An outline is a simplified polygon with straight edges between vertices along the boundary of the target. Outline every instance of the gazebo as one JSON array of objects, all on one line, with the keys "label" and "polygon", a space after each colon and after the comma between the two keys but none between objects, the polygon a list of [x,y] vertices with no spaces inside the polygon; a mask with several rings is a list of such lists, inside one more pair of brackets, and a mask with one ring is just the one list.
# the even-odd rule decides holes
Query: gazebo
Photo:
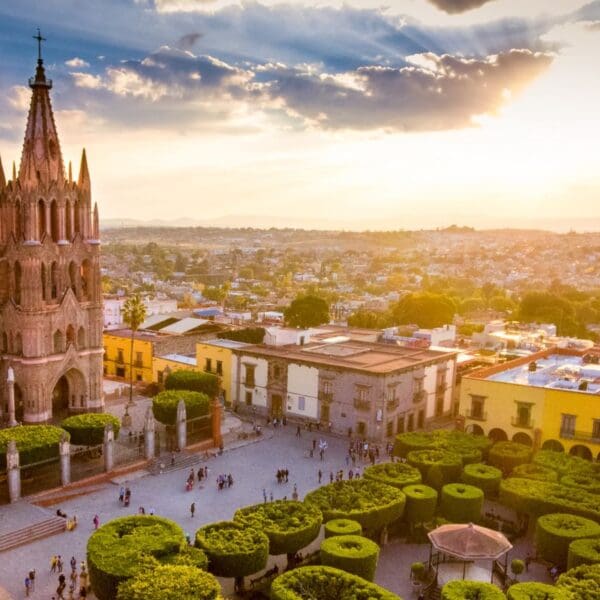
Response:
[{"label": "gazebo", "polygon": [[436,581],[438,577],[439,562],[446,562],[447,557],[455,558],[463,562],[462,579],[465,579],[467,563],[482,560],[492,561],[491,578],[493,582],[494,567],[500,557],[505,556],[505,563],[501,568],[507,573],[507,553],[513,547],[504,534],[494,530],[469,523],[470,524],[451,524],[443,525],[428,533],[431,544],[429,562],[429,568],[435,567]]}]

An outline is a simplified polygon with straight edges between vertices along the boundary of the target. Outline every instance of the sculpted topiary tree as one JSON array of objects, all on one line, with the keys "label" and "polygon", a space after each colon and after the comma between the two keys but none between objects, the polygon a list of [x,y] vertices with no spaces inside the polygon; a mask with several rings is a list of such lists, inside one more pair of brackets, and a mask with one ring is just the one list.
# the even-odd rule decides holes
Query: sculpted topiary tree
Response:
[{"label": "sculpted topiary tree", "polygon": [[485,496],[494,496],[498,493],[502,476],[501,470],[495,467],[479,463],[465,465],[461,478],[464,483],[478,487],[483,491]]},{"label": "sculpted topiary tree", "polygon": [[288,568],[292,568],[295,554],[316,539],[320,531],[322,520],[322,513],[316,506],[303,502],[278,500],[278,501],[254,505],[240,509],[234,514],[234,521],[247,527],[251,527],[265,533],[269,539],[269,554],[274,555],[287,554]]},{"label": "sculpted topiary tree", "polygon": [[499,441],[489,450],[488,457],[488,461],[491,465],[501,469],[503,473],[509,475],[516,466],[529,462],[532,454],[532,449],[526,445],[510,441]]},{"label": "sculpted topiary tree", "polygon": [[507,596],[508,600],[576,600],[572,595],[555,586],[547,584],[535,582],[524,582],[512,585],[507,591]]},{"label": "sculpted topiary tree", "polygon": [[506,597],[498,587],[490,583],[474,581],[466,581],[454,580],[444,585],[441,592],[441,600],[505,600]]},{"label": "sculpted topiary tree", "polygon": [[69,440],[69,434],[65,430],[55,426],[49,425],[28,425],[6,428],[0,430],[0,468],[6,468],[6,453],[9,440],[15,440],[20,457],[20,465],[24,466],[59,456],[59,443],[64,436]]},{"label": "sculpted topiary tree", "polygon": [[104,432],[107,424],[112,424],[115,440],[118,436],[120,428],[120,422],[118,418],[113,415],[106,413],[85,413],[71,416],[62,421],[61,427],[70,433],[72,444],[77,445],[94,446],[102,444],[104,439]]},{"label": "sculpted topiary tree", "polygon": [[321,564],[327,566],[338,568],[363,578],[369,581],[373,581],[379,556],[379,546],[374,542],[362,536],[347,535],[327,538],[322,542],[320,550]]},{"label": "sculpted topiary tree", "polygon": [[460,484],[447,484],[442,488],[440,506],[440,511],[443,516],[451,522],[456,523],[475,523],[480,521],[484,498],[483,491],[479,488],[465,484]]},{"label": "sculpted topiary tree", "polygon": [[348,535],[362,535],[362,528],[359,522],[349,519],[333,519],[324,524],[324,532],[325,538]]},{"label": "sculpted topiary tree", "polygon": [[567,568],[571,569],[584,564],[600,564],[600,538],[591,538],[589,539],[581,539],[572,541],[569,546]]},{"label": "sculpted topiary tree", "polygon": [[600,563],[592,565],[581,565],[568,571],[560,576],[557,582],[557,587],[571,594],[570,599],[579,600],[597,600],[600,596]]},{"label": "sculpted topiary tree", "polygon": [[370,466],[364,469],[363,477],[401,489],[408,485],[421,483],[422,477],[420,472],[416,467],[403,463],[398,462],[396,463],[381,463]]}]

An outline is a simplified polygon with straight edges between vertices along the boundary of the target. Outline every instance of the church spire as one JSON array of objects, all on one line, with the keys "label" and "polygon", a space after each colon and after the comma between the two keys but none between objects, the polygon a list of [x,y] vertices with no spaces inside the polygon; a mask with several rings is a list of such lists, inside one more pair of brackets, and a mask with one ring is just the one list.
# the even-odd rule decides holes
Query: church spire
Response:
[{"label": "church spire", "polygon": [[1,156],[0,159],[0,189],[5,187],[6,185],[6,180],[2,163]]},{"label": "church spire", "polygon": [[35,77],[29,79],[29,85],[32,90],[32,94],[19,172],[19,181],[25,187],[35,187],[41,183],[47,185],[54,181],[64,182],[64,166],[62,157],[50,99],[49,91],[52,87],[52,81],[46,78],[41,49],[41,42],[45,40],[38,31],[38,35],[33,37],[38,41],[38,59]]},{"label": "church spire", "polygon": [[90,187],[90,179],[87,162],[86,151],[84,147],[82,154],[79,172],[78,182],[78,186],[81,188],[87,187],[88,190]]}]

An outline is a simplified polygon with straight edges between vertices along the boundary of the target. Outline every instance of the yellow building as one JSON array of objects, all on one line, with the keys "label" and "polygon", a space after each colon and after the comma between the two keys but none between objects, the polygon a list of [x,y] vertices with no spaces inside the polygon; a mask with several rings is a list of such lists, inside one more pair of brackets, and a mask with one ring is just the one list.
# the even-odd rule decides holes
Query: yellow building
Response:
[{"label": "yellow building", "polygon": [[491,367],[481,369],[463,377],[461,384],[460,403],[460,414],[464,417],[466,430],[486,435],[495,440],[504,440],[508,439],[537,447],[561,450],[590,459],[600,459],[600,368],[597,355],[559,349],[551,349]]},{"label": "yellow building", "polygon": [[215,374],[219,377],[224,400],[227,405],[230,405],[232,396],[232,377],[234,370],[234,364],[237,359],[233,354],[232,350],[242,348],[249,345],[247,343],[224,339],[215,339],[196,344],[196,362],[198,370]]},{"label": "yellow building", "polygon": [[[104,357],[104,375],[120,378],[129,381],[130,375],[129,371],[131,362],[131,330],[115,330],[103,333]],[[134,336],[133,357],[133,381],[138,382],[151,383],[153,379],[153,351],[154,335],[136,331]]]},{"label": "yellow building", "polygon": [[175,354],[166,354],[168,355],[156,356],[154,357],[152,362],[153,368],[153,381],[162,385],[168,373],[180,370],[197,371],[197,364],[195,356]]}]

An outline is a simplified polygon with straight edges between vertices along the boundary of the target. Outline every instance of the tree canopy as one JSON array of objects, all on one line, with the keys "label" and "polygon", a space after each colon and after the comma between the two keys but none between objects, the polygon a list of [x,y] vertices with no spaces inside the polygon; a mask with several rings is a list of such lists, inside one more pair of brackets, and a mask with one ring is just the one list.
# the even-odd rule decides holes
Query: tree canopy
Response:
[{"label": "tree canopy", "polygon": [[286,324],[295,327],[305,328],[318,326],[329,322],[329,307],[326,301],[322,298],[312,295],[298,296],[284,312]]},{"label": "tree canopy", "polygon": [[422,293],[420,294],[411,294],[404,297],[392,308],[392,312],[395,322],[399,324],[416,324],[422,328],[429,328],[438,327],[452,322],[457,309],[456,305],[450,297],[444,295],[431,293]]}]

